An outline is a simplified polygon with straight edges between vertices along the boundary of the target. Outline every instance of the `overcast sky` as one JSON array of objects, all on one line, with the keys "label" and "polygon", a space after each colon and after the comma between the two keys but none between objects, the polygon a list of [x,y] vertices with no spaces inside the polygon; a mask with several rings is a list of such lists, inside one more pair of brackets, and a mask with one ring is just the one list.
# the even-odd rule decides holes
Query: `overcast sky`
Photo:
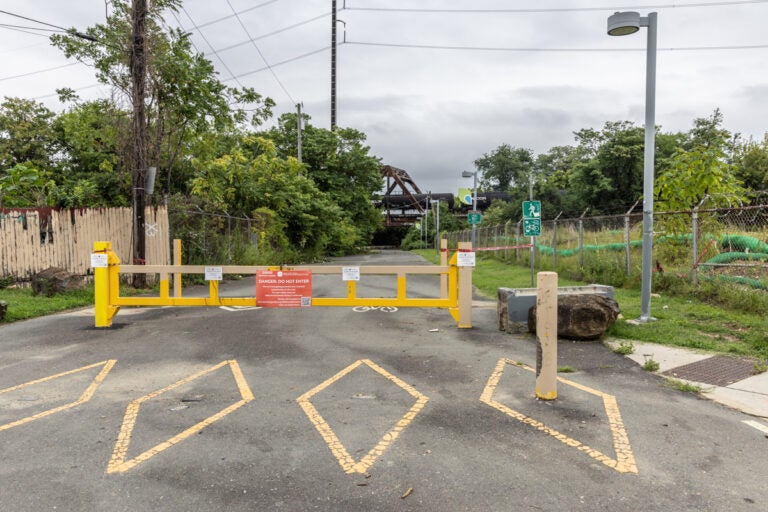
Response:
[{"label": "overcast sky", "polygon": [[[542,153],[557,145],[574,144],[573,132],[582,128],[600,129],[607,121],[627,120],[644,124],[646,29],[625,38],[606,35],[606,18],[616,10],[658,11],[657,124],[665,131],[690,130],[694,118],[710,116],[716,107],[722,110],[725,128],[761,140],[768,129],[768,0],[737,1],[525,0],[338,0],[338,22],[337,125],[363,130],[373,153],[386,163],[406,170],[424,192],[453,192],[472,181],[460,177],[463,170],[474,170],[474,160],[505,143]],[[207,55],[227,84],[249,86],[277,101],[276,115],[293,110],[300,101],[316,126],[330,128],[330,53],[331,0],[185,0],[184,9],[166,21],[193,33],[195,48]],[[59,111],[54,89],[64,86],[75,88],[83,99],[110,96],[108,88],[97,86],[92,68],[68,60],[34,29],[51,28],[0,13],[0,23],[31,28],[0,27],[0,96],[34,98]],[[83,29],[105,20],[105,0],[3,0],[0,9],[55,25]],[[429,12],[390,10],[418,8]]]}]

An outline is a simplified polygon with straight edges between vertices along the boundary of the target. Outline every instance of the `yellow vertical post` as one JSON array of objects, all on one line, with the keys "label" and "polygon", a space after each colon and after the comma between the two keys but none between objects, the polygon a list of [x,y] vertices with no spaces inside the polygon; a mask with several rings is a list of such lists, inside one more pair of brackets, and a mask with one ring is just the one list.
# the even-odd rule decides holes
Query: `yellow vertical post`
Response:
[{"label": "yellow vertical post", "polygon": [[164,272],[160,272],[160,287],[159,296],[165,299],[169,298],[169,286],[168,273]]},{"label": "yellow vertical post", "polygon": [[400,271],[397,276],[397,298],[401,300],[406,299],[407,294],[406,291],[406,274]]},{"label": "yellow vertical post", "polygon": [[347,298],[350,299],[355,299],[356,297],[356,281],[352,280],[348,280],[350,281],[347,281]]},{"label": "yellow vertical post", "polygon": [[96,241],[94,244],[94,256],[102,256],[94,267],[94,285],[95,327],[111,327],[113,318],[117,313],[119,307],[112,305],[112,300],[117,294],[117,290],[111,289],[115,286],[119,286],[119,278],[115,280],[115,274],[119,274],[119,260],[111,250],[111,242],[105,241]]},{"label": "yellow vertical post", "polygon": [[[473,267],[466,265],[459,265],[458,272],[458,305],[459,311],[458,328],[472,328],[472,277]],[[460,242],[458,245],[458,253],[472,253],[472,244],[469,242]]]},{"label": "yellow vertical post", "polygon": [[[182,245],[180,239],[173,239],[173,265],[182,265]],[[174,273],[173,275],[174,297],[182,297],[182,273]]]},{"label": "yellow vertical post", "polygon": [[[447,239],[441,239],[440,246],[440,266],[448,266],[448,243]],[[440,274],[440,298],[444,299],[448,298],[448,274]]]},{"label": "yellow vertical post", "polygon": [[547,400],[553,400],[557,398],[557,298],[558,274],[554,272],[538,272],[537,277],[536,336],[537,340],[536,394],[538,399]]},{"label": "yellow vertical post", "polygon": [[206,302],[210,305],[220,305],[219,290],[219,280],[209,280],[209,297]]}]

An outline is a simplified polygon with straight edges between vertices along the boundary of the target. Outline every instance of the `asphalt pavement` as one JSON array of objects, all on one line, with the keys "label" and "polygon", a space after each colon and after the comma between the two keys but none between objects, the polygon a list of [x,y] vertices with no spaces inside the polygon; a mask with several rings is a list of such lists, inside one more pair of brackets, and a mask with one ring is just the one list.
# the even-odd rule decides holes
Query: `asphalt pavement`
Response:
[{"label": "asphalt pavement", "polygon": [[[620,356],[602,342],[560,342],[558,364],[573,371],[560,374],[556,401],[535,400],[536,339],[498,332],[495,303],[476,298],[472,329],[458,329],[447,311],[437,309],[265,308],[150,308],[121,310],[110,329],[94,329],[92,311],[86,310],[0,326],[0,504],[13,511],[275,510],[379,511],[640,510],[689,511],[763,511],[768,501],[766,448],[768,423],[759,415],[670,387],[659,373],[688,366],[689,360],[671,360],[656,347],[636,346],[635,358],[652,357],[663,365],[657,374],[645,371],[632,357]],[[426,264],[412,254],[396,251],[339,260],[344,265]],[[372,278],[359,285],[361,293],[384,295],[395,283]],[[252,280],[223,283],[222,295],[254,293]],[[425,278],[408,281],[418,296],[435,294],[439,284]],[[338,287],[331,276],[320,276],[312,283],[318,293]],[[752,388],[753,376],[722,388]]]}]

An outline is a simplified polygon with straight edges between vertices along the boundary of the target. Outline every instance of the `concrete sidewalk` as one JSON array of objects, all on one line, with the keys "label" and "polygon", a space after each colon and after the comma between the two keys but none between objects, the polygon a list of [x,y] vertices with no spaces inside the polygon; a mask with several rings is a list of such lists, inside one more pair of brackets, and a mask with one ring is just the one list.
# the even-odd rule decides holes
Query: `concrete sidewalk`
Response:
[{"label": "concrete sidewalk", "polygon": [[[699,382],[685,377],[687,373],[686,369],[695,363],[705,364],[710,359],[717,365],[716,359],[718,355],[701,351],[633,341],[634,352],[626,356],[643,366],[647,360],[651,359],[659,363],[659,368],[656,373],[700,386],[704,397],[747,414],[762,418],[768,418],[768,372],[747,376],[724,385],[716,385],[709,382]],[[619,340],[607,340],[606,343],[612,348],[617,348],[620,344]],[[749,365],[745,360],[744,364]]]}]

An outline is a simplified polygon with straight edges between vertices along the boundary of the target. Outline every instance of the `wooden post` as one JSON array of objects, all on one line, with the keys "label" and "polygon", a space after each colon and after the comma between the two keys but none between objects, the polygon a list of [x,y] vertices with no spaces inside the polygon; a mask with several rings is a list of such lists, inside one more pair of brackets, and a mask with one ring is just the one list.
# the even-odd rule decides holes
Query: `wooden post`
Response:
[{"label": "wooden post", "polygon": [[[447,239],[441,239],[440,246],[440,266],[447,266],[449,258],[448,253],[448,243]],[[444,299],[448,298],[448,274],[440,274],[440,298]]]},{"label": "wooden post", "polygon": [[536,377],[536,398],[544,400],[553,400],[557,398],[557,299],[558,275],[554,272],[538,272],[537,277],[537,302],[536,313],[537,358]]},{"label": "wooden post", "polygon": [[[180,239],[173,239],[173,265],[182,265],[182,245]],[[174,273],[173,276],[174,293],[174,297],[182,297],[182,273]]]},{"label": "wooden post", "polygon": [[[459,294],[458,299],[459,315],[458,328],[472,328],[472,276],[473,266],[460,266],[458,270],[458,290]],[[458,247],[459,253],[472,253],[472,244],[469,242],[459,242]]]}]

